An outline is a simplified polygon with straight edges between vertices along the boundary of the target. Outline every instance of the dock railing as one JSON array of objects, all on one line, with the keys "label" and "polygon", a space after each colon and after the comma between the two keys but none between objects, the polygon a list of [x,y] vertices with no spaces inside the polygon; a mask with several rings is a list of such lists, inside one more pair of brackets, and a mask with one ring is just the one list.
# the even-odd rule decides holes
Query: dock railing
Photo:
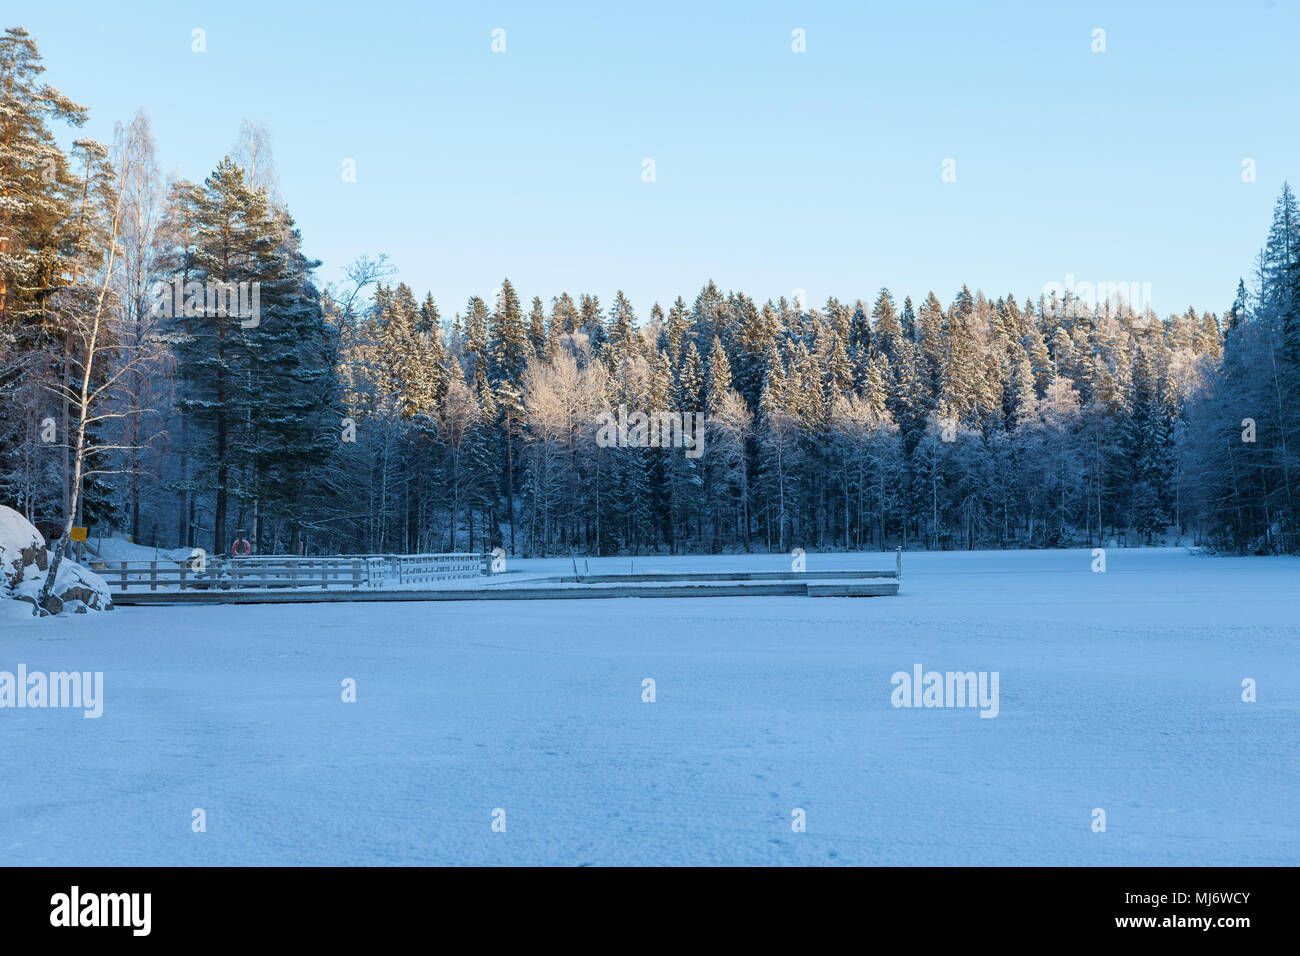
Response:
[{"label": "dock railing", "polygon": [[104,579],[113,593],[135,590],[236,590],[277,588],[360,589],[380,589],[478,577],[491,571],[487,556],[469,552],[407,555],[383,554],[301,557],[277,555],[226,557],[197,557],[186,562],[163,560],[135,561],[90,560],[90,569]]}]

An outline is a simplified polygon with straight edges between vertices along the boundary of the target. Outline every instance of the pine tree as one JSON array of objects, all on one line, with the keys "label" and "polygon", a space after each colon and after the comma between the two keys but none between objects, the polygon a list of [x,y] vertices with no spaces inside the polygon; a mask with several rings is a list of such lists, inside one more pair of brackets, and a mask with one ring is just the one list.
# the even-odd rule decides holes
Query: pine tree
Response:
[{"label": "pine tree", "polygon": [[678,296],[670,308],[667,319],[668,358],[675,364],[679,359],[684,342],[689,334],[689,313],[682,297]]},{"label": "pine tree", "polygon": [[425,336],[432,336],[436,332],[441,338],[441,316],[435,301],[431,293],[427,292],[419,310],[419,314],[415,327],[416,332]]},{"label": "pine tree", "polygon": [[562,335],[571,335],[577,332],[579,327],[579,315],[578,310],[571,296],[566,292],[552,299],[551,334],[553,340]]},{"label": "pine tree", "polygon": [[61,226],[72,217],[71,199],[77,184],[70,176],[67,159],[59,149],[47,124],[47,117],[77,127],[84,124],[88,111],[54,88],[37,80],[44,71],[38,49],[26,30],[17,27],[6,29],[0,40],[0,122],[5,134],[0,140],[0,190],[6,199],[0,207],[0,331],[12,337],[17,322],[30,321],[40,313],[40,303],[56,284],[46,256],[57,255]]},{"label": "pine tree", "polygon": [[608,338],[608,332],[598,297],[591,295],[582,294],[579,300],[579,330],[586,335],[596,353],[600,354],[603,346]]},{"label": "pine tree", "polygon": [[548,355],[547,340],[546,318],[543,303],[541,297],[534,297],[529,315],[529,343],[532,355],[538,358],[544,358]]},{"label": "pine tree", "polygon": [[719,338],[715,336],[711,349],[709,362],[707,411],[711,415],[715,409],[720,409],[727,395],[731,391],[732,379],[730,366]]},{"label": "pine tree", "polygon": [[915,342],[916,338],[916,322],[915,313],[910,296],[904,298],[904,304],[900,316],[900,323],[903,333],[905,339],[910,342]]},{"label": "pine tree", "polygon": [[769,368],[768,361],[776,342],[779,329],[779,318],[770,301],[759,310],[751,304],[742,313],[738,335],[737,350],[733,371],[737,388],[749,409],[758,409],[762,387]]},{"label": "pine tree", "polygon": [[1297,290],[1295,264],[1300,254],[1300,211],[1295,194],[1286,182],[1275,205],[1273,221],[1265,245],[1262,264],[1261,306],[1265,311],[1282,316],[1295,300]]},{"label": "pine tree", "polygon": [[886,357],[891,365],[896,365],[902,354],[905,335],[902,323],[896,312],[893,297],[887,288],[880,289],[872,310],[872,321],[878,351]]},{"label": "pine tree", "polygon": [[609,317],[609,340],[606,350],[609,363],[616,368],[625,361],[641,355],[641,340],[637,327],[635,313],[632,305],[620,289],[618,290]]},{"label": "pine tree", "polygon": [[759,439],[758,472],[760,486],[766,506],[763,523],[767,530],[767,543],[769,550],[787,551],[790,545],[796,502],[794,492],[801,463],[801,436],[800,418],[789,406],[789,400],[797,396],[787,388],[786,372],[780,360],[773,356],[764,385],[759,409],[761,420]]},{"label": "pine tree", "polygon": [[703,367],[694,343],[690,342],[686,348],[676,374],[677,389],[675,398],[680,412],[694,412],[702,409],[705,383]]},{"label": "pine tree", "polygon": [[[317,423],[332,415],[338,381],[326,358],[333,350],[331,329],[325,321],[309,272],[317,265],[301,256],[298,234],[286,215],[273,209],[264,190],[249,189],[243,170],[227,157],[206,180],[195,220],[197,233],[185,266],[194,285],[170,316],[176,330],[176,351],[185,390],[177,405],[193,426],[212,439],[202,455],[207,463],[205,484],[214,494],[213,553],[222,553],[228,535],[231,498],[239,504],[239,525],[258,535],[267,511],[291,523],[303,495],[305,478],[328,454]],[[259,312],[240,314],[228,306],[235,288],[247,291]]]},{"label": "pine tree", "polygon": [[490,352],[489,377],[495,384],[505,380],[519,389],[530,346],[518,296],[509,280],[505,279],[502,284],[499,298],[489,320]]},{"label": "pine tree", "polygon": [[705,284],[697,295],[692,306],[690,320],[690,338],[696,344],[709,342],[716,336],[721,336],[724,330],[719,319],[719,311],[725,311],[725,299],[711,278]]},{"label": "pine tree", "polygon": [[471,296],[468,301],[463,319],[463,350],[466,367],[466,377],[477,394],[481,395],[488,386],[491,355],[488,310],[483,300],[478,296]]},{"label": "pine tree", "polygon": [[891,394],[892,376],[889,358],[878,352],[870,356],[867,363],[867,372],[860,393],[862,400],[876,417],[889,416],[888,405]]},{"label": "pine tree", "polygon": [[[11,27],[0,36],[0,242],[0,487],[31,519],[43,508],[50,514],[66,511],[68,498],[70,417],[61,413],[61,430],[57,449],[34,439],[52,388],[61,388],[69,376],[72,358],[67,349],[66,323],[60,321],[57,300],[62,290],[83,285],[92,263],[87,261],[88,244],[92,237],[77,226],[95,218],[75,215],[77,207],[85,208],[91,176],[78,177],[56,142],[47,121],[59,121],[78,128],[86,121],[87,111],[53,87],[38,80],[44,69],[36,44],[24,29]],[[64,489],[62,504],[50,492],[46,471],[59,471]]]},{"label": "pine tree", "polygon": [[828,340],[824,351],[819,350],[819,361],[825,373],[825,387],[824,391],[827,408],[836,397],[851,394],[857,385],[854,366],[839,335],[832,333]]}]

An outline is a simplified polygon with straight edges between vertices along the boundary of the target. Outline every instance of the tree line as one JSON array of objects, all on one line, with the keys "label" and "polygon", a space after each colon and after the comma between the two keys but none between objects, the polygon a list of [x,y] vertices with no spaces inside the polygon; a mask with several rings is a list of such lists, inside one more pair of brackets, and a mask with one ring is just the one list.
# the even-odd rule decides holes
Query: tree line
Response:
[{"label": "tree line", "polygon": [[[83,124],[86,110],[41,81],[36,45],[16,27],[0,38],[0,196],[0,496],[39,523],[122,531],[141,543],[225,551],[240,532],[261,552],[335,553],[504,549],[522,555],[813,549],[1031,547],[1189,542],[1242,553],[1296,552],[1300,349],[1300,212],[1284,186],[1261,254],[1223,317],[1191,308],[1162,318],[1124,301],[1083,301],[1073,293],[993,298],[963,286],[951,299],[896,297],[885,288],[861,300],[763,301],[707,283],[695,294],[638,312],[621,291],[605,306],[592,294],[522,297],[509,280],[445,318],[431,293],[418,297],[382,256],[357,259],[342,282],[322,286],[277,185],[266,131],[247,124],[204,183],[162,179],[146,115],[119,126],[111,146],[78,139],[68,154],[57,147],[49,123]],[[597,439],[600,423],[621,406],[635,414],[703,415],[703,452]],[[255,288],[256,316],[214,306],[210,288]]]}]

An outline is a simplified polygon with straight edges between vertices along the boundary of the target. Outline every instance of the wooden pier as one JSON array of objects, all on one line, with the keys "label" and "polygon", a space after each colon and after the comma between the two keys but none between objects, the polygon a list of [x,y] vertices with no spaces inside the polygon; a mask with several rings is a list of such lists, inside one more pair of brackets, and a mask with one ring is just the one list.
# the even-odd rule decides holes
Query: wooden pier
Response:
[{"label": "wooden pier", "polygon": [[[191,576],[188,588],[155,573],[133,581],[134,569],[122,569],[110,580],[114,604],[126,606],[189,604],[264,604],[358,602],[556,600],[786,596],[805,597],[869,597],[898,595],[901,586],[902,558],[900,550],[893,570],[763,571],[711,572],[656,572],[548,574],[520,572],[490,573],[491,562],[472,555],[456,555],[446,568],[448,586],[430,588],[405,586],[378,570],[368,578],[363,570],[373,558],[323,559],[339,565],[316,569],[295,566],[292,579],[288,575],[289,565],[268,563],[259,575],[243,575],[196,586]],[[409,572],[410,584],[424,583],[434,576],[429,570]],[[469,574],[469,567],[482,569]]]}]

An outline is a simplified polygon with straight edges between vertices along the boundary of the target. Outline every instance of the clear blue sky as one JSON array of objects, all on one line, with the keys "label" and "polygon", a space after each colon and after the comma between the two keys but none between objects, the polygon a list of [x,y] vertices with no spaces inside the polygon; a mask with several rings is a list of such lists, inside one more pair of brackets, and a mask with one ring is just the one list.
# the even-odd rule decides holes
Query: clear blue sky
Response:
[{"label": "clear blue sky", "polygon": [[[200,181],[232,145],[244,117],[269,127],[282,192],[326,281],[357,254],[386,252],[418,295],[432,290],[446,317],[508,276],[525,298],[592,291],[607,305],[622,287],[643,319],[653,301],[692,296],[707,278],[765,300],[805,288],[811,302],[872,296],[881,285],[916,299],[932,288],[946,303],[963,282],[992,294],[1034,295],[1071,273],[1080,281],[1150,282],[1156,311],[1226,308],[1264,237],[1281,182],[1300,180],[1300,131],[1294,76],[1300,21],[1295,0],[1153,3],[740,2],[564,3],[329,2],[111,3],[74,0],[9,8],[2,20],[30,30],[46,58],[47,80],[92,110],[84,134],[108,141],[114,124],[143,106],[152,117],[163,169]],[[205,29],[207,53],[191,53],[192,29]],[[343,158],[356,159],[357,182],[342,182]],[[795,28],[806,30],[807,53],[791,52]],[[1092,53],[1093,28],[1105,29],[1106,53]],[[506,53],[493,54],[491,32],[506,30]],[[1242,160],[1257,163],[1257,182],[1242,183]],[[945,158],[956,160],[956,183],[940,180]],[[656,161],[656,182],[641,181],[644,158]]]}]

